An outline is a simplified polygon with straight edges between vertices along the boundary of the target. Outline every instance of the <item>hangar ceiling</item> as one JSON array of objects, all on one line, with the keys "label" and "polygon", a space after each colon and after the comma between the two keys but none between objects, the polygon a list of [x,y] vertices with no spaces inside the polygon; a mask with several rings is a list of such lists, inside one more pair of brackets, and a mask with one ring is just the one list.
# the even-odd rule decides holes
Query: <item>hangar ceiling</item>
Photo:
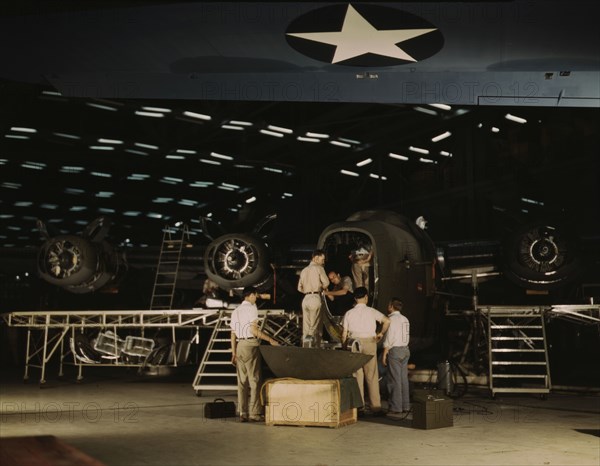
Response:
[{"label": "hangar ceiling", "polygon": [[[81,232],[96,216],[109,216],[114,224],[110,234],[115,242],[134,247],[160,244],[164,224],[188,223],[198,243],[206,243],[212,234],[252,229],[265,215],[277,214],[276,233],[292,242],[313,243],[323,227],[361,209],[386,208],[411,216],[426,215],[433,238],[469,238],[495,236],[512,223],[547,214],[572,222],[585,234],[597,234],[599,112],[597,108],[554,108],[546,106],[506,106],[444,105],[444,101],[424,103],[310,102],[149,98],[102,98],[74,96],[60,91],[48,76],[36,82],[15,80],[13,68],[0,83],[0,173],[0,246],[10,249],[37,246],[40,242],[35,220],[43,220],[52,234]],[[98,2],[83,5],[56,1],[57,13],[101,10]],[[39,11],[28,2],[7,14],[54,13],[47,5]],[[145,5],[165,6],[165,2],[122,2],[121,7]]]}]

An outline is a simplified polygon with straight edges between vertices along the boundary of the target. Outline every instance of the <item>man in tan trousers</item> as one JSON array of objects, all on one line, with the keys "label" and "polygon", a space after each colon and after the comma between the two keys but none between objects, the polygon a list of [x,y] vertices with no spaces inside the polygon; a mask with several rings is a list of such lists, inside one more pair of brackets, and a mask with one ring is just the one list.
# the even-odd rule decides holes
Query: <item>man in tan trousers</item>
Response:
[{"label": "man in tan trousers", "polygon": [[[343,325],[342,342],[345,347],[350,339],[359,340],[361,353],[374,356],[367,363],[354,374],[358,384],[364,405],[364,382],[367,386],[371,411],[376,415],[382,414],[379,386],[379,378],[377,362],[377,343],[382,339],[390,324],[389,318],[374,308],[367,306],[368,298],[368,290],[364,287],[357,287],[353,293],[357,304],[344,315]],[[377,333],[377,322],[382,324],[381,332]]]}]

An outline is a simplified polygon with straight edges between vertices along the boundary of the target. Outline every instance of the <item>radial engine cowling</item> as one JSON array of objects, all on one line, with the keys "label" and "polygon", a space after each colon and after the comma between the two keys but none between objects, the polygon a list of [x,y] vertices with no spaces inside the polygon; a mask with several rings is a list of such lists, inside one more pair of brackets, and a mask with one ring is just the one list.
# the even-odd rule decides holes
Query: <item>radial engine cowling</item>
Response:
[{"label": "radial engine cowling", "polygon": [[37,264],[39,276],[49,283],[59,286],[73,293],[85,293],[98,290],[121,276],[126,269],[126,263],[123,257],[118,253],[105,241],[92,242],[85,238],[72,235],[61,235],[49,239],[40,247]]},{"label": "radial engine cowling", "polygon": [[270,254],[267,246],[263,240],[257,236],[249,234],[227,234],[217,238],[208,245],[204,259],[204,265],[207,276],[225,290],[239,289],[248,286],[260,286],[266,283],[272,276],[272,271],[270,267]]},{"label": "radial engine cowling", "polygon": [[573,281],[579,277],[582,269],[582,262],[578,243],[574,235],[569,233],[567,229],[558,225],[542,224],[531,224],[523,227],[511,235],[505,243],[504,254],[504,272],[509,279],[518,285],[529,289],[544,290],[553,289]]}]

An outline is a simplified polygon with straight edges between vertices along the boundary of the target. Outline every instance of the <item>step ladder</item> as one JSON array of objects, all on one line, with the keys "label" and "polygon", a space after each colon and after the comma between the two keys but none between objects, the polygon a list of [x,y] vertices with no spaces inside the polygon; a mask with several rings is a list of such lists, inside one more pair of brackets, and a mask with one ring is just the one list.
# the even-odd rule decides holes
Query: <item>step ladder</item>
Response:
[{"label": "step ladder", "polygon": [[544,308],[510,307],[485,307],[477,309],[487,318],[488,355],[489,361],[489,387],[493,398],[498,393],[538,393],[545,397],[551,389],[551,383],[544,318]]},{"label": "step ladder", "polygon": [[[151,310],[159,310],[172,309],[172,307],[181,255],[183,248],[191,246],[188,226],[184,224],[181,228],[171,227],[167,225],[163,230],[163,237],[157,267],[150,307]],[[180,238],[174,237],[180,232]]]},{"label": "step ladder", "polygon": [[[237,391],[237,375],[235,366],[231,362],[231,330],[230,326],[232,309],[220,310],[210,338],[194,379],[193,388],[199,397],[203,391]],[[259,309],[259,329],[270,335],[281,344],[298,344],[300,339],[299,335],[293,336],[298,333],[298,319],[280,310],[265,310]]]},{"label": "step ladder", "polygon": [[231,362],[231,330],[230,326],[232,310],[221,310],[201,361],[194,379],[193,388],[200,397],[202,391],[214,390],[237,391],[237,379],[236,368]]}]

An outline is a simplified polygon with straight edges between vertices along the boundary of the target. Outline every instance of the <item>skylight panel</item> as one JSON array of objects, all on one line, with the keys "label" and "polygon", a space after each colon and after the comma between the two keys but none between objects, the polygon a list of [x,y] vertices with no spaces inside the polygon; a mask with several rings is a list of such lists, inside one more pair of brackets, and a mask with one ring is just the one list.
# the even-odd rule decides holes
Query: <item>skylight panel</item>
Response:
[{"label": "skylight panel", "polygon": [[268,125],[267,128],[269,130],[287,134],[292,134],[293,132],[293,130],[288,128],[283,127],[274,125]]},{"label": "skylight panel", "polygon": [[168,113],[172,112],[172,110],[168,108],[158,107],[148,106],[144,106],[143,105],[142,110],[151,112]]},{"label": "skylight panel", "polygon": [[133,149],[126,149],[123,151],[137,155],[146,156],[148,156],[148,153],[146,152]]},{"label": "skylight panel", "polygon": [[64,192],[67,194],[79,195],[85,193],[85,190],[77,188],[65,188]]},{"label": "skylight panel", "polygon": [[99,143],[104,144],[123,144],[124,142],[125,141],[115,139],[105,138],[100,138],[96,141]]},{"label": "skylight panel", "polygon": [[409,146],[409,150],[414,152],[423,154],[427,155],[429,154],[429,150],[414,146]]},{"label": "skylight panel", "polygon": [[535,205],[544,206],[544,202],[528,198],[521,198],[521,201],[526,203]]},{"label": "skylight panel", "polygon": [[235,159],[231,156],[218,153],[214,152],[211,152],[210,155],[211,156],[218,159],[227,160],[233,160]]},{"label": "skylight panel", "polygon": [[208,115],[189,111],[184,111],[183,114],[184,115],[188,117],[202,120],[207,121],[213,120],[212,119],[212,117]]},{"label": "skylight panel", "polygon": [[59,171],[63,173],[70,173],[74,174],[84,172],[85,168],[81,166],[62,166]]},{"label": "skylight panel", "polygon": [[339,137],[338,140],[344,142],[354,145],[359,145],[361,144],[360,141],[359,141],[352,139],[341,137]]},{"label": "skylight panel", "polygon": [[341,172],[339,173],[345,174],[343,175],[358,177],[359,175],[358,173],[351,171],[343,169],[339,171]]},{"label": "skylight panel", "polygon": [[285,135],[284,134],[280,132],[277,132],[266,129],[260,129],[260,133],[271,136],[281,138]]},{"label": "skylight panel", "polygon": [[27,161],[23,163],[20,165],[24,168],[32,169],[37,170],[42,170],[48,166],[44,163]]},{"label": "skylight panel", "polygon": [[53,134],[56,136],[68,139],[79,140],[82,138],[79,136],[67,133],[57,132],[55,132],[51,134]]},{"label": "skylight panel", "polygon": [[27,133],[32,133],[30,134],[37,133],[37,130],[33,128],[13,126],[13,127],[10,128],[11,131]]},{"label": "skylight panel", "polygon": [[132,180],[136,181],[143,180],[150,178],[150,175],[148,174],[143,174],[133,173],[127,177],[128,180]]},{"label": "skylight panel", "polygon": [[154,145],[145,143],[138,142],[134,142],[134,145],[141,148],[157,150],[159,149],[159,146]]},{"label": "skylight panel", "polygon": [[418,106],[414,106],[416,107],[413,107],[413,110],[430,115],[435,116],[436,116],[439,114],[434,110]]},{"label": "skylight panel", "polygon": [[326,139],[330,137],[329,134],[313,132],[306,132],[305,135],[310,138],[313,138]]},{"label": "skylight panel", "polygon": [[156,118],[163,118],[165,115],[163,113],[151,112],[139,110],[135,110],[135,115],[147,117]]},{"label": "skylight panel", "polygon": [[351,147],[351,144],[348,143],[335,140],[330,141],[330,144],[335,145],[340,147],[349,148]]},{"label": "skylight panel", "polygon": [[189,184],[190,187],[198,187],[203,188],[211,186],[215,183],[212,182],[196,181]]},{"label": "skylight panel", "polygon": [[449,131],[447,131],[443,133],[436,136],[431,139],[432,142],[438,142],[451,136],[452,133]]},{"label": "skylight panel", "polygon": [[178,201],[179,206],[180,205],[189,206],[194,206],[198,204],[198,201],[187,199],[182,199]]},{"label": "skylight panel", "polygon": [[86,105],[91,107],[103,110],[111,111],[115,111],[119,110],[115,107],[90,102],[86,102]]},{"label": "skylight panel", "polygon": [[216,160],[204,159],[202,158],[198,160],[202,163],[214,165],[221,165],[221,162],[220,162]]},{"label": "skylight panel", "polygon": [[431,106],[440,109],[448,111],[449,111],[453,108],[450,105],[438,103],[434,103],[432,104],[428,104]]},{"label": "skylight panel", "polygon": [[179,178],[165,176],[159,180],[159,182],[169,184],[178,184],[183,182],[183,179]]},{"label": "skylight panel", "polygon": [[524,118],[513,115],[509,113],[508,112],[505,116],[506,119],[517,123],[523,124],[527,123],[527,120]]},{"label": "skylight panel", "polygon": [[390,152],[388,155],[391,158],[398,159],[396,160],[408,161],[409,159],[409,157],[402,155]]}]

